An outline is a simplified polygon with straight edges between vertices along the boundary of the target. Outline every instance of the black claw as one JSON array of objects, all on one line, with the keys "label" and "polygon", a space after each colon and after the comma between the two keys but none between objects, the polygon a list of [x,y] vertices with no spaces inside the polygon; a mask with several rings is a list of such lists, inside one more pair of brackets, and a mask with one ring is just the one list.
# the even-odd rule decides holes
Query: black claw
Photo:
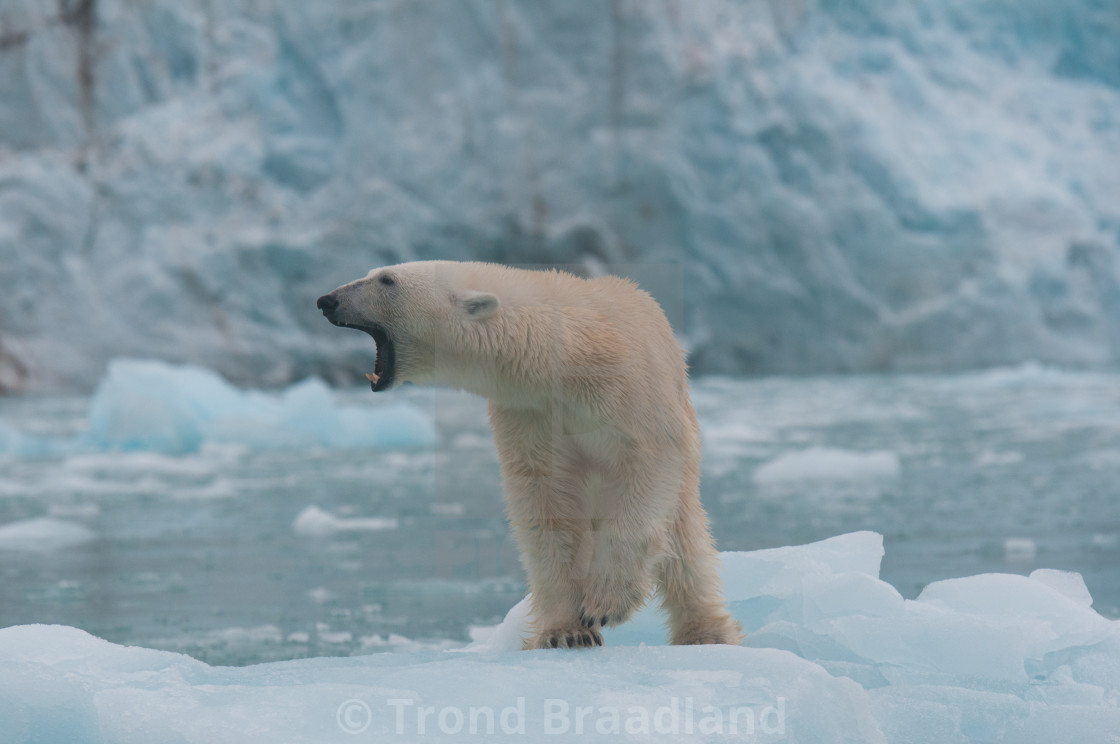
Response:
[{"label": "black claw", "polygon": [[605,614],[602,618],[601,623],[602,627],[607,625],[609,621],[609,616]]},{"label": "black claw", "polygon": [[550,637],[550,644],[552,648],[557,648],[558,646],[558,640],[556,637],[552,637],[551,639]]},{"label": "black claw", "polygon": [[594,641],[596,646],[602,646],[603,644],[603,640],[601,636],[596,635],[595,637],[594,635]]}]

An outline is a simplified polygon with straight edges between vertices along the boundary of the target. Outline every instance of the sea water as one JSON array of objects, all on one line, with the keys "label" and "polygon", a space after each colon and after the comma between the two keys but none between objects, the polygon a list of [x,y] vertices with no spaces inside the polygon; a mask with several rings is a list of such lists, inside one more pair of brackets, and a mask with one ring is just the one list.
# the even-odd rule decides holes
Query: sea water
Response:
[{"label": "sea water", "polygon": [[[503,512],[499,472],[483,401],[455,391],[408,388],[376,396],[367,390],[246,393],[253,405],[210,383],[182,386],[183,369],[156,365],[142,384],[126,376],[106,393],[112,373],[94,398],[69,396],[0,399],[0,627],[34,623],[69,624],[116,643],[185,652],[208,663],[241,665],[273,660],[463,645],[474,627],[495,624],[523,597],[527,586]],[[704,435],[703,499],[720,550],[737,551],[801,544],[863,529],[882,533],[887,548],[880,576],[913,599],[932,581],[994,572],[1028,574],[1041,567],[1081,572],[1098,613],[1120,615],[1120,374],[1065,372],[1031,366],[968,374],[755,379],[699,378],[691,390]],[[173,422],[210,411],[189,447],[167,437],[167,420],[158,420],[145,439],[142,419],[128,441],[95,434],[106,416],[130,410],[138,392],[164,391]],[[353,426],[370,429],[349,446],[329,431]],[[336,413],[327,415],[305,409],[309,397]]]}]

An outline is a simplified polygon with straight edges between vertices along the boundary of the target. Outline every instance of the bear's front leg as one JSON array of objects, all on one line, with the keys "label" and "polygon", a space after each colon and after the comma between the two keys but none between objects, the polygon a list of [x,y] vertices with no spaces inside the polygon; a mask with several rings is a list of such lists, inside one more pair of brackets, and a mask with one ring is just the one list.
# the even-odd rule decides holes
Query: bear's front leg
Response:
[{"label": "bear's front leg", "polygon": [[514,527],[529,580],[531,594],[530,598],[533,634],[524,640],[523,649],[555,648],[584,648],[604,645],[599,629],[586,627],[581,621],[580,609],[587,563],[592,549],[590,526],[586,519],[548,519]]},{"label": "bear's front leg", "polygon": [[661,537],[656,534],[634,534],[634,525],[639,524],[639,519],[612,519],[600,520],[594,535],[594,553],[587,577],[583,584],[583,596],[581,604],[581,623],[588,628],[600,628],[625,623],[645,602],[651,592],[654,558],[661,554]]},{"label": "bear's front leg", "polygon": [[603,642],[599,629],[586,627],[581,621],[581,605],[584,594],[584,585],[594,549],[590,520],[586,515],[586,501],[577,494],[564,492],[561,482],[546,474],[507,466],[504,482],[510,522],[529,581],[533,634],[524,640],[523,649],[599,647]]}]

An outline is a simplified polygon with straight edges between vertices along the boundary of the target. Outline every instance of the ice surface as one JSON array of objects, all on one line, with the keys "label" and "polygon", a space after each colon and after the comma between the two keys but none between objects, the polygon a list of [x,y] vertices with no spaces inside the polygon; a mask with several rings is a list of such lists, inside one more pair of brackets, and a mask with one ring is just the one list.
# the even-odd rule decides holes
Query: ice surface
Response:
[{"label": "ice surface", "polygon": [[108,359],[125,354],[198,361],[235,379],[286,383],[314,373],[360,380],[374,353],[368,337],[327,327],[313,305],[317,295],[388,261],[433,256],[579,264],[666,263],[681,267],[682,323],[697,372],[784,371],[971,367],[1033,359],[1084,365],[1115,363],[1120,345],[1117,250],[1120,220],[1120,11],[1104,0],[841,2],[495,2],[438,3],[165,0],[82,3],[94,16],[88,23],[41,0],[5,0],[0,60],[0,312],[0,387],[92,387]]},{"label": "ice surface", "polygon": [[892,451],[865,452],[856,452],[820,447],[815,447],[806,450],[784,454],[760,466],[753,474],[754,481],[759,485],[804,480],[850,480],[883,479],[898,477],[900,470],[899,457]]},{"label": "ice surface", "polygon": [[1055,569],[1037,569],[1030,574],[1030,578],[1054,589],[1075,602],[1087,607],[1092,605],[1092,598],[1081,575],[1075,572],[1054,570]]},{"label": "ice surface", "polygon": [[[325,382],[311,377],[277,394],[240,390],[209,370],[188,365],[178,366],[150,360],[114,359],[91,400],[88,414],[89,430],[74,438],[50,438],[27,435],[0,424],[0,452],[23,455],[101,451],[177,454],[197,452],[204,446],[239,446],[255,450],[310,448],[354,449],[369,448],[414,448],[434,446],[437,438],[432,418],[408,402],[365,408],[339,406]],[[113,460],[114,468],[121,462],[150,471],[153,461],[142,456],[138,461]]]},{"label": "ice surface", "polygon": [[1094,613],[1079,576],[1042,570],[1029,577],[990,574],[932,583],[917,600],[906,600],[876,577],[883,549],[881,536],[864,531],[809,545],[722,555],[725,588],[732,610],[750,634],[743,647],[666,647],[660,614],[644,609],[632,623],[606,633],[607,647],[586,651],[516,651],[529,620],[526,601],[512,608],[500,626],[473,630],[474,644],[441,652],[371,637],[367,646],[407,649],[361,657],[311,659],[238,668],[212,667],[179,654],[112,645],[71,627],[34,625],[0,629],[0,718],[11,741],[151,742],[322,742],[393,737],[450,741],[468,735],[472,715],[483,733],[492,715],[495,736],[502,736],[502,720],[527,740],[612,741],[629,731],[647,741],[742,741],[748,722],[757,741],[824,742],[997,742],[1114,741],[1120,726],[1120,624]]}]

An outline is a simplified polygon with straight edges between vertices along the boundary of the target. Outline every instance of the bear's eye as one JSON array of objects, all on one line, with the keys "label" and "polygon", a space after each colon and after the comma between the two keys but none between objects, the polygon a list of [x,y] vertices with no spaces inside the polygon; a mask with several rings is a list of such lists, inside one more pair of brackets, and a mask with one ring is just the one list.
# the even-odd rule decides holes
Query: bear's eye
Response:
[{"label": "bear's eye", "polygon": [[379,282],[384,286],[394,286],[396,282],[394,278],[389,275],[381,275],[379,278]]}]

